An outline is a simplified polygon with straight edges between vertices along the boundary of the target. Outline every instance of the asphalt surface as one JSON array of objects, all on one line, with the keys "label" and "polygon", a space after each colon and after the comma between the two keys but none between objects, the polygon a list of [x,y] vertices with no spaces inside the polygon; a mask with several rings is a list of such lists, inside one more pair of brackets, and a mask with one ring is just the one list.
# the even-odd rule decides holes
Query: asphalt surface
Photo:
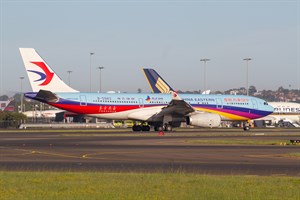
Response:
[{"label": "asphalt surface", "polygon": [[[101,131],[81,132],[77,130],[69,132],[60,131],[46,132],[41,131],[31,132],[16,131],[10,132],[0,131],[0,170],[12,171],[16,170],[29,171],[95,171],[118,172],[187,172],[207,174],[279,175],[300,176],[300,145],[283,145],[291,139],[300,139],[300,130],[272,131],[252,131],[248,133],[224,130],[207,130],[187,132],[166,133],[163,137],[155,133],[142,133]],[[232,140],[275,141],[274,145],[238,144],[219,144],[218,140]],[[204,140],[209,140],[208,144],[200,144]]]}]

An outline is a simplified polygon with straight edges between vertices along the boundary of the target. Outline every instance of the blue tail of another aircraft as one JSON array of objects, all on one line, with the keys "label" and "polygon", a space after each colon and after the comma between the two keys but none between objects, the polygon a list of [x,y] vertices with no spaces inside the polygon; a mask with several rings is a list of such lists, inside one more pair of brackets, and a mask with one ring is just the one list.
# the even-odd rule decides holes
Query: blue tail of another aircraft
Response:
[{"label": "blue tail of another aircraft", "polygon": [[147,69],[143,68],[143,71],[150,86],[150,89],[151,87],[153,93],[171,93],[169,92],[174,91],[168,83],[153,69]]}]

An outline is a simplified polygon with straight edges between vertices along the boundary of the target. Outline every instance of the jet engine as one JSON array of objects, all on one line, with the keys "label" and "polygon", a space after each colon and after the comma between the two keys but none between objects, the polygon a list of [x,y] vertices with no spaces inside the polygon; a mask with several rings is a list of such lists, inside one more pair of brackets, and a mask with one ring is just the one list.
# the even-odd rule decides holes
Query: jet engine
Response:
[{"label": "jet engine", "polygon": [[186,118],[186,123],[189,125],[204,127],[208,127],[213,128],[211,127],[216,127],[220,126],[221,121],[221,117],[217,114],[207,113],[197,113],[199,114],[194,114],[187,117]]}]

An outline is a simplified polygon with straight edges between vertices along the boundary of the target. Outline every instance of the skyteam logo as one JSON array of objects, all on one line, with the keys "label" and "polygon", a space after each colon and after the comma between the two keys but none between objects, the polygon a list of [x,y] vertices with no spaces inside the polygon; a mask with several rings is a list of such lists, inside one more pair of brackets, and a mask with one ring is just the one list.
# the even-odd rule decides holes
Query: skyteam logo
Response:
[{"label": "skyteam logo", "polygon": [[147,96],[146,100],[145,98],[146,102],[150,102],[150,96]]},{"label": "skyteam logo", "polygon": [[27,70],[27,71],[35,73],[39,75],[41,77],[33,82],[44,81],[38,86],[43,86],[48,85],[51,81],[53,77],[54,73],[50,72],[48,68],[45,64],[44,62],[30,62],[33,64],[39,67],[43,70],[43,72],[39,71],[31,70]]}]

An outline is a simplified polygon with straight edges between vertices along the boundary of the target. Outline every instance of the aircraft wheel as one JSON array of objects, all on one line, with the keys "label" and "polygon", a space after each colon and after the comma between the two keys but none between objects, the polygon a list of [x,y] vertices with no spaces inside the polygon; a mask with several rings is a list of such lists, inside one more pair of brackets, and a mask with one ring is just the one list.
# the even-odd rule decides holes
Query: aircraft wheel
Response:
[{"label": "aircraft wheel", "polygon": [[142,129],[142,131],[150,131],[150,126],[148,125],[143,126],[141,127]]},{"label": "aircraft wheel", "polygon": [[250,126],[244,126],[243,130],[244,128],[244,131],[249,131],[250,130]]},{"label": "aircraft wheel", "polygon": [[141,131],[142,129],[143,128],[139,125],[134,125],[132,128],[133,131]]},{"label": "aircraft wheel", "polygon": [[132,128],[132,129],[135,133],[136,129],[136,125],[133,125]]},{"label": "aircraft wheel", "polygon": [[164,130],[162,126],[155,126],[154,129],[156,131],[163,131]]},{"label": "aircraft wheel", "polygon": [[165,127],[165,131],[172,131],[172,126],[170,125],[166,125]]}]

